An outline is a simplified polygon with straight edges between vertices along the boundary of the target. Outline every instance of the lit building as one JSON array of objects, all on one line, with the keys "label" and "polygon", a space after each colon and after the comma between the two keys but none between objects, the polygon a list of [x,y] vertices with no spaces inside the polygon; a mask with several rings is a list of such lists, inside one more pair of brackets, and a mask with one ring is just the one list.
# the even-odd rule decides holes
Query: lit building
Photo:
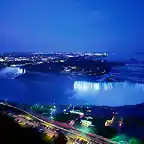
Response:
[{"label": "lit building", "polygon": [[87,120],[81,120],[81,122],[82,126],[87,127],[91,126],[92,124],[92,122]]},{"label": "lit building", "polygon": [[85,114],[77,110],[73,111],[75,110],[71,110],[70,113],[79,114],[81,116],[82,116],[84,115]]}]

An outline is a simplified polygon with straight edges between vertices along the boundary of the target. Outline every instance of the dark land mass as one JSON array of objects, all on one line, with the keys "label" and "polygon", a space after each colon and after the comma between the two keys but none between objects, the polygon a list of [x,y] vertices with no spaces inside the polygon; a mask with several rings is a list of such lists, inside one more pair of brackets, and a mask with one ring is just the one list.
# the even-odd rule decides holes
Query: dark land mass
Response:
[{"label": "dark land mass", "polygon": [[[81,110],[80,111],[85,113],[87,110],[87,108],[85,107],[88,107],[88,109],[91,109],[91,112],[86,114],[93,117],[92,122],[92,123],[94,126],[94,133],[101,135],[108,138],[111,138],[117,135],[123,134],[128,136],[131,137],[135,137],[142,140],[143,142],[144,138],[144,103],[140,103],[142,104],[134,105],[129,105],[117,107],[100,106],[77,106],[73,109],[77,110]],[[72,120],[75,119],[79,116],[77,116],[73,114],[66,114],[60,113],[55,116],[55,119],[58,121],[69,123],[71,119]],[[106,121],[112,119],[112,114],[113,112],[117,113],[117,118],[112,127],[106,127],[104,126]],[[121,129],[118,127],[120,119],[123,119],[123,124],[121,128]],[[75,122],[75,126],[78,127],[80,126],[80,120],[78,120]]]},{"label": "dark land mass", "polygon": [[[144,107],[144,103],[140,103],[142,104],[132,105],[127,105],[118,107],[98,106],[89,105],[85,106],[75,106],[74,108],[75,110],[79,110],[85,113],[87,110],[87,106],[89,110],[90,108],[91,110],[91,112],[86,114],[93,117],[92,124],[95,126],[93,127],[92,128],[93,132],[91,133],[97,133],[95,134],[101,135],[108,138],[112,138],[118,135],[124,134],[125,135],[129,137],[134,137],[143,141],[144,141],[144,111],[143,113]],[[62,110],[69,106],[63,105],[64,106],[56,105],[57,109],[61,109],[60,113],[56,114],[53,118],[57,121],[68,123],[72,120],[78,118],[78,116],[73,114],[63,114]],[[104,125],[106,120],[110,120],[112,117],[112,113],[115,112],[118,114],[118,118],[113,126],[114,127],[105,127]],[[123,125],[121,129],[117,129],[118,121],[122,118],[123,120]],[[80,119],[75,122],[75,126],[78,128],[80,125]],[[20,107],[23,109],[25,107],[30,108],[30,106],[28,105],[22,104],[24,105]],[[19,107],[18,104],[15,104],[11,102],[11,104]],[[49,107],[48,105],[44,106],[42,107]]]},{"label": "dark land mass", "polygon": [[[66,144],[67,141],[65,135],[63,133],[59,133],[57,138],[53,139],[53,140],[49,138],[44,134],[37,131],[37,129],[29,127],[25,128],[22,127],[17,123],[12,118],[8,116],[4,113],[1,111],[5,110],[7,110],[10,108],[6,107],[1,107],[0,112],[0,144]],[[16,110],[15,111],[17,114],[21,112],[17,110]],[[14,109],[13,110],[14,112]]]},{"label": "dark land mass", "polygon": [[42,139],[42,134],[38,132],[34,129],[30,128],[22,128],[16,123],[15,123],[13,119],[5,115],[0,113],[0,144],[49,144],[51,143],[44,142]]},{"label": "dark land mass", "polygon": [[28,65],[24,66],[25,69],[27,69],[27,71],[36,72],[41,72],[45,73],[46,72],[50,72],[54,73],[55,72],[57,73],[63,71],[65,67],[67,67],[71,66],[71,67],[75,66],[78,68],[76,69],[71,71],[71,72],[75,71],[73,72],[81,72],[83,69],[83,72],[89,73],[89,71],[93,71],[92,72],[97,74],[98,75],[100,74],[101,76],[101,71],[102,73],[104,69],[107,72],[105,73],[109,73],[111,68],[114,66],[121,66],[125,64],[116,62],[111,62],[103,61],[103,62],[100,60],[95,61],[93,60],[88,60],[80,59],[82,60],[76,59],[70,59],[62,63],[60,62],[50,62],[48,63],[46,62],[42,64]]}]

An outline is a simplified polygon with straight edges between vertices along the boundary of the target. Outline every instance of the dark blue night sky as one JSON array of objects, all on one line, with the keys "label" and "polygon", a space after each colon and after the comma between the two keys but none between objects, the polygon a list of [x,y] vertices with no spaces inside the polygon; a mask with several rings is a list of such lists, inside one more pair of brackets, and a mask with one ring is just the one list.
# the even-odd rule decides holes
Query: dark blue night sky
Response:
[{"label": "dark blue night sky", "polygon": [[119,52],[144,52],[144,0],[0,0],[0,51],[34,51],[38,52],[61,51],[96,51]]}]

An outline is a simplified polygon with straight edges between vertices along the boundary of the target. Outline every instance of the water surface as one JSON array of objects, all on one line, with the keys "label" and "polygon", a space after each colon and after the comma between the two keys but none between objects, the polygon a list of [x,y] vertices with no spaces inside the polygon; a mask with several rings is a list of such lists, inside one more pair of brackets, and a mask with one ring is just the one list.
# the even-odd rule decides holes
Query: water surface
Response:
[{"label": "water surface", "polygon": [[60,104],[70,104],[81,105],[85,104],[100,105],[112,106],[133,105],[138,104],[144,102],[144,84],[136,83],[123,82],[101,83],[86,81],[86,79],[80,81],[76,78],[74,79],[67,76],[62,75],[38,74],[36,75],[31,75],[12,80],[4,78],[0,78],[0,99],[5,99],[15,101],[22,101],[26,103],[31,103],[36,104],[34,103],[45,104],[53,103]]}]

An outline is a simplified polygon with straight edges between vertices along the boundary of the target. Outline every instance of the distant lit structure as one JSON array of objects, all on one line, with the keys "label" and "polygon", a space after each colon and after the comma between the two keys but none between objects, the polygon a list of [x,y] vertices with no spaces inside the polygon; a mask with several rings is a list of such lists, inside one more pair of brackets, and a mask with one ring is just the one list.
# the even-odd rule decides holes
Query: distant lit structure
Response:
[{"label": "distant lit structure", "polygon": [[79,111],[77,111],[71,110],[70,113],[79,114],[79,115],[83,115],[85,114]]},{"label": "distant lit structure", "polygon": [[81,120],[82,126],[87,127],[91,126],[92,124],[92,122],[87,120]]},{"label": "distant lit structure", "polygon": [[73,126],[75,122],[74,120],[71,120],[69,124],[71,126]]},{"label": "distant lit structure", "polygon": [[117,116],[118,113],[113,112],[113,116],[111,120],[107,120],[105,123],[106,128],[108,126],[114,126],[116,124],[117,125],[118,124],[120,128],[122,127],[123,123],[123,118],[121,118],[118,114]]},{"label": "distant lit structure", "polygon": [[114,113],[113,112],[113,116],[111,120],[107,120],[105,123],[106,128],[108,126],[110,126],[114,123],[115,117]]},{"label": "distant lit structure", "polygon": [[119,122],[119,127],[121,128],[123,124],[123,118],[121,118]]},{"label": "distant lit structure", "polygon": [[66,60],[60,60],[60,62],[64,62]]},{"label": "distant lit structure", "polygon": [[0,62],[4,62],[5,60],[4,59],[0,57]]}]

